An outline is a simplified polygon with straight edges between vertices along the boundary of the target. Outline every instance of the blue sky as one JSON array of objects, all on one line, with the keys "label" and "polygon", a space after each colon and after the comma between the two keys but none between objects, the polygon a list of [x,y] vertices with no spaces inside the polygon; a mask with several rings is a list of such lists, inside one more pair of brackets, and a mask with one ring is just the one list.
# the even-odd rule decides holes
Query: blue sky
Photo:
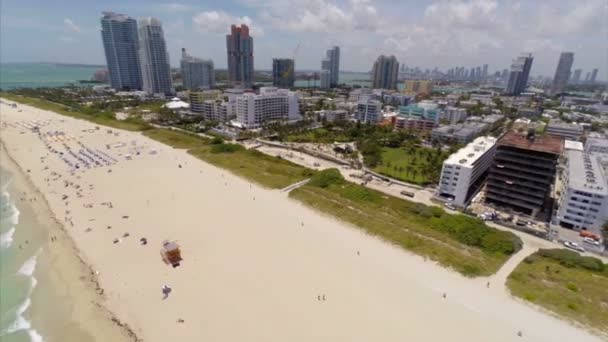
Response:
[{"label": "blue sky", "polygon": [[226,67],[225,36],[231,23],[248,23],[254,35],[255,65],[256,69],[270,69],[272,57],[293,57],[296,46],[300,46],[295,56],[297,69],[318,69],[325,50],[332,45],[340,45],[342,50],[341,69],[365,71],[370,69],[374,59],[380,54],[394,54],[403,65],[431,68],[435,66],[442,68],[460,65],[467,67],[488,63],[491,71],[507,68],[513,58],[521,52],[532,52],[535,57],[532,74],[553,75],[561,51],[575,51],[574,68],[600,68],[600,78],[605,79],[608,68],[608,3],[603,0],[515,0],[511,1],[483,0],[285,0],[162,1],[18,0],[3,0],[0,9],[0,60],[4,62],[25,61],[44,61],[105,64],[99,29],[99,18],[102,11],[110,10],[135,17],[154,16],[162,20],[172,65],[178,65],[180,48],[184,47],[196,56],[213,59],[218,68]]}]

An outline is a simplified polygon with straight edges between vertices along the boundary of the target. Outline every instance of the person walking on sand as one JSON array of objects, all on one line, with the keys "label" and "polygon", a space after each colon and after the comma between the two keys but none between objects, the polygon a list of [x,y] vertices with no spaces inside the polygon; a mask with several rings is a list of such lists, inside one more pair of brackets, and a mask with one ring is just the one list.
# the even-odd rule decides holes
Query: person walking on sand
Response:
[{"label": "person walking on sand", "polygon": [[486,287],[487,285],[487,288],[490,288],[490,283],[488,280]]},{"label": "person walking on sand", "polygon": [[164,285],[162,286],[163,300],[166,299],[167,299],[172,290],[170,286],[168,285]]}]

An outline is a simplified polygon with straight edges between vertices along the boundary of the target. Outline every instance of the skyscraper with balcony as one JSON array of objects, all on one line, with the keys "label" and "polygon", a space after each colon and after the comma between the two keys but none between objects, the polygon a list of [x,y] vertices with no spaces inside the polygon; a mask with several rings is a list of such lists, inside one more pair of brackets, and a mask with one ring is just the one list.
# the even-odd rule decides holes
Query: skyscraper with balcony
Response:
[{"label": "skyscraper with balcony", "polygon": [[396,89],[397,78],[398,76],[399,64],[395,56],[386,56],[382,55],[377,58],[374,64],[372,70],[372,88],[377,89]]},{"label": "skyscraper with balcony", "polygon": [[215,77],[213,61],[193,57],[186,53],[186,51],[183,47],[182,52],[182,58],[180,62],[183,84],[184,88],[191,90],[198,89],[209,89],[214,87],[215,83]]},{"label": "skyscraper with balcony", "polygon": [[573,76],[571,80],[571,83],[576,84],[580,83],[582,73],[582,69],[575,69]]},{"label": "skyscraper with balcony", "polygon": [[505,90],[505,92],[510,95],[518,95],[525,91],[528,82],[530,71],[532,66],[533,58],[531,54],[523,54],[517,58],[513,61],[509,75],[508,81]]},{"label": "skyscraper with balcony", "polygon": [[330,49],[326,51],[326,57],[322,60],[321,73],[321,88],[332,88],[337,86],[339,81],[340,48],[337,46],[335,46]]},{"label": "skyscraper with balcony", "polygon": [[274,58],[273,61],[273,86],[281,88],[290,88],[294,86],[295,79],[294,74],[294,59],[284,59]]},{"label": "skyscraper with balcony", "polygon": [[169,56],[167,51],[161,22],[156,18],[148,17],[140,19],[138,24],[139,30],[140,59],[142,79],[143,83],[142,90],[154,94],[168,94],[173,92],[169,60]]},{"label": "skyscraper with balcony", "polygon": [[139,55],[139,44],[137,22],[135,19],[123,14],[119,14],[112,12],[103,12],[101,20],[101,33],[107,64],[111,86],[117,90],[140,90],[142,87],[142,79]]},{"label": "skyscraper with balcony", "polygon": [[249,33],[249,29],[247,25],[243,24],[239,27],[232,25],[231,28],[231,33],[226,36],[228,71],[228,81],[234,86],[244,88],[249,88],[253,85],[254,69],[253,46],[253,40]]},{"label": "skyscraper with balcony", "polygon": [[574,53],[570,52],[562,52],[556,70],[551,90],[551,94],[558,94],[562,93],[568,82],[570,77],[572,64],[574,59]]},{"label": "skyscraper with balcony", "polygon": [[590,80],[589,80],[592,84],[596,82],[598,71],[598,69],[596,68],[594,68],[591,73]]}]

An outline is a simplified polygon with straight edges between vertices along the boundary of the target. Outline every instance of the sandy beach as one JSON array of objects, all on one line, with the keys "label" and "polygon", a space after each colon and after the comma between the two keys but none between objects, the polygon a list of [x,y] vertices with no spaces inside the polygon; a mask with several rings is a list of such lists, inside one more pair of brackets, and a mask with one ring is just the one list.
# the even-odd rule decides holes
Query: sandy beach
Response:
[{"label": "sandy beach", "polygon": [[[539,246],[528,245],[496,275],[490,278],[469,279],[363,233],[351,226],[321,214],[290,199],[285,192],[265,189],[177,150],[135,133],[106,128],[23,105],[15,108],[0,103],[2,119],[0,135],[8,153],[48,202],[51,210],[69,233],[84,260],[95,272],[103,292],[102,304],[144,341],[440,341],[601,341],[599,337],[511,297],[504,286],[504,279],[519,260]],[[184,260],[179,268],[173,268],[163,263],[159,252],[165,240],[179,242]],[[102,166],[87,168],[83,162],[76,168],[70,151],[92,165],[96,159]],[[173,291],[163,300],[162,285],[169,285]],[[39,126],[40,135],[29,128]]]}]

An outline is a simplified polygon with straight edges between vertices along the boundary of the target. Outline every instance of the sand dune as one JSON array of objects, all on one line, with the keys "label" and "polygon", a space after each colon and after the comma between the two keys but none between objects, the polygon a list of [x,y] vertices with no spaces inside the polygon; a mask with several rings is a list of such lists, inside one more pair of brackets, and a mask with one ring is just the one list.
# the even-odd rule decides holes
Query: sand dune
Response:
[{"label": "sand dune", "polygon": [[[1,104],[3,121],[1,138],[9,153],[48,199],[52,210],[64,224],[92,267],[99,272],[99,280],[106,296],[106,305],[144,341],[433,341],[600,341],[597,337],[511,298],[500,284],[486,288],[487,279],[468,279],[362,233],[355,228],[314,211],[288,198],[284,192],[263,189],[189,155],[151,140],[137,133],[104,129],[95,130],[92,124],[21,105],[22,112]],[[49,146],[64,152],[64,143],[76,150],[79,142],[94,150],[99,149],[118,161],[109,166],[82,168],[71,174],[69,166],[48,149],[36,133],[16,123],[34,120],[51,120],[40,132],[60,131],[74,138],[49,142]],[[158,251],[165,239],[176,240],[182,247],[184,262],[175,270],[162,262]],[[166,300],[162,299],[161,287],[167,283],[174,289]],[[148,245],[139,244],[140,237],[148,238]]]}]

